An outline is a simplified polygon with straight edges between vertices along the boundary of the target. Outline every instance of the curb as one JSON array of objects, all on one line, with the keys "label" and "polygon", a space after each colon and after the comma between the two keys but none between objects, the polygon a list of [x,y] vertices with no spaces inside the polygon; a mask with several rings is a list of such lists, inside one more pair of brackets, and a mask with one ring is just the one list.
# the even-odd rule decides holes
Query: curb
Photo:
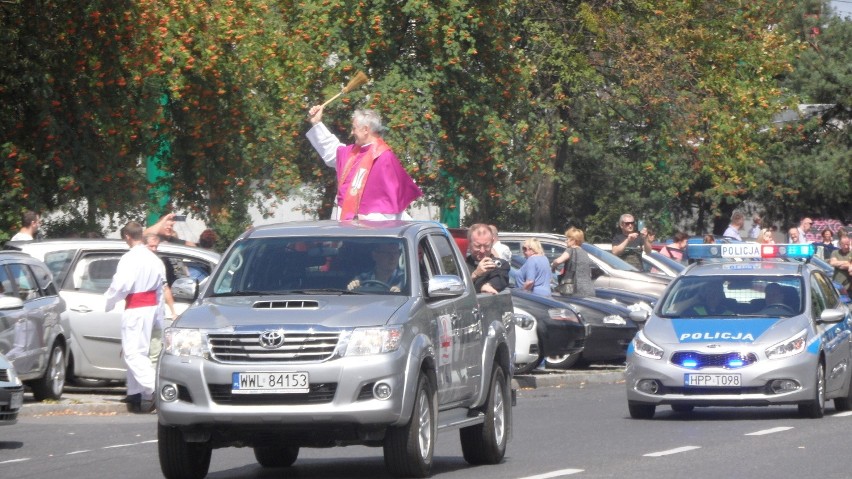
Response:
[{"label": "curb", "polygon": [[[25,392],[24,405],[18,414],[18,418],[27,417],[64,416],[72,415],[83,416],[112,416],[120,414],[134,414],[127,411],[127,406],[119,401],[125,396],[125,387],[69,387],[64,390],[61,400],[37,402],[33,399],[31,392]],[[587,370],[555,370],[535,371],[531,374],[514,376],[511,387],[518,390],[556,387],[577,386],[581,387],[587,384],[614,384],[623,383],[624,379],[623,367],[593,367]]]}]

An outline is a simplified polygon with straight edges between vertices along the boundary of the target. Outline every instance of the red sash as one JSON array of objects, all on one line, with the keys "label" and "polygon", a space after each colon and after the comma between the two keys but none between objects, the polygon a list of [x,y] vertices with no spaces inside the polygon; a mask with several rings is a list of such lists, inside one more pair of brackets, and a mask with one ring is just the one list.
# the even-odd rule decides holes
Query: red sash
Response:
[{"label": "red sash", "polygon": [[156,290],[128,294],[125,300],[125,309],[130,309],[151,306],[156,306],[158,303]]},{"label": "red sash", "polygon": [[391,148],[380,138],[376,138],[374,142],[370,145],[369,150],[363,158],[358,162],[357,157],[362,151],[361,146],[354,146],[350,152],[347,159],[345,168],[340,178],[341,184],[345,181],[355,164],[359,163],[353,179],[350,184],[348,190],[344,192],[340,218],[342,220],[349,220],[353,219],[357,216],[366,183],[374,162],[378,157]]}]

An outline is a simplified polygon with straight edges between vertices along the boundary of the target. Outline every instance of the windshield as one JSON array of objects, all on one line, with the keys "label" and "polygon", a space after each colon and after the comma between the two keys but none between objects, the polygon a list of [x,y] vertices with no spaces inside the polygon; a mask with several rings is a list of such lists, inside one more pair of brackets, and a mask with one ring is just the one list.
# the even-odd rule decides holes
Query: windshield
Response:
[{"label": "windshield", "polygon": [[584,243],[580,246],[588,253],[594,256],[602,261],[610,267],[617,270],[639,272],[638,269],[611,253],[593,245],[588,243]]},{"label": "windshield", "polygon": [[802,283],[801,278],[796,276],[744,276],[740,277],[704,276],[688,276],[677,279],[667,293],[661,304],[661,317],[730,317],[741,316],[786,317],[801,314],[803,306]]},{"label": "windshield", "polygon": [[395,238],[367,237],[347,238],[310,237],[289,237],[285,238],[258,238],[243,240],[235,245],[224,259],[214,278],[212,291],[215,296],[240,295],[293,294],[409,294],[409,269],[406,251],[402,240]]}]

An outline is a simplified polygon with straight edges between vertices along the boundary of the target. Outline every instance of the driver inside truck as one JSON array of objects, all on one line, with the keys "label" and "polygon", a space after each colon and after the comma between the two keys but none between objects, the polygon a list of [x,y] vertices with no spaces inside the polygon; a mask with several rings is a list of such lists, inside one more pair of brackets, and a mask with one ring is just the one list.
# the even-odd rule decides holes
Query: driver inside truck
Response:
[{"label": "driver inside truck", "polygon": [[395,243],[382,243],[372,246],[371,257],[375,266],[370,270],[357,275],[347,286],[347,290],[379,289],[392,292],[400,292],[404,286],[406,277],[404,269],[400,267],[400,261],[401,251],[399,245]]}]

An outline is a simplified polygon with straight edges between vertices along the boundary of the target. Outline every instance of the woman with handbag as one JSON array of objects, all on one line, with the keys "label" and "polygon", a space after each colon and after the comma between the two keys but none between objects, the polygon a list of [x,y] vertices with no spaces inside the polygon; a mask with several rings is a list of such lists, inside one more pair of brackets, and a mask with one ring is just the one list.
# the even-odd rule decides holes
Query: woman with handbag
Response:
[{"label": "woman with handbag", "polygon": [[565,268],[559,278],[559,284],[556,292],[563,295],[582,296],[595,296],[594,287],[591,276],[592,262],[587,253],[581,247],[585,239],[583,230],[572,227],[565,231],[567,250],[550,264],[553,270],[557,269],[560,265],[565,264]]}]

